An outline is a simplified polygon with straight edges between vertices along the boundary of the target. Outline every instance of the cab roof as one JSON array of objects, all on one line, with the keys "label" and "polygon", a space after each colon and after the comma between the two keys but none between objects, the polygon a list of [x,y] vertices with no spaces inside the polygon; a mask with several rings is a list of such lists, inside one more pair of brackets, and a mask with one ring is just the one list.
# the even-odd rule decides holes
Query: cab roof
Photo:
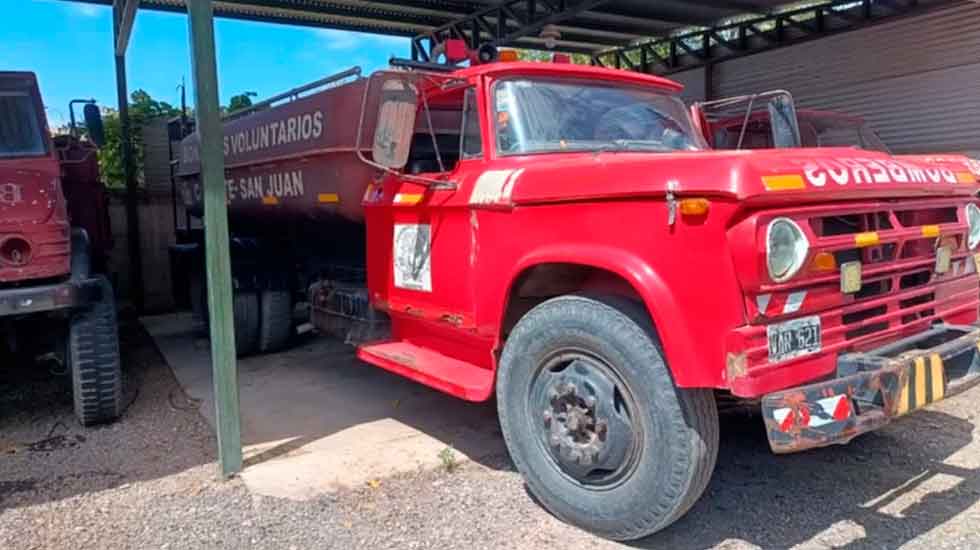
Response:
[{"label": "cab roof", "polygon": [[596,79],[640,85],[653,86],[674,92],[679,92],[684,89],[682,84],[662,77],[635,72],[602,67],[568,63],[506,61],[475,65],[458,70],[454,74],[459,77],[466,78],[477,76],[487,76],[495,78],[518,75],[537,76],[578,77],[592,80]]}]

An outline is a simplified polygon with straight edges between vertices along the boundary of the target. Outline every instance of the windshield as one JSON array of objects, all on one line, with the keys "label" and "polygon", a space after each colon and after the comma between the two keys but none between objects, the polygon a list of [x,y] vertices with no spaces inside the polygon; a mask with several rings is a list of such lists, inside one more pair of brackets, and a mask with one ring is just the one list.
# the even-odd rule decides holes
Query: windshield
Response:
[{"label": "windshield", "polygon": [[499,82],[494,89],[494,112],[498,153],[502,155],[570,151],[609,150],[674,151],[705,149],[706,145],[694,129],[686,109],[680,99],[667,93],[623,85],[545,80],[516,79]]},{"label": "windshield", "polygon": [[0,83],[0,157],[31,156],[37,156],[46,154],[45,142],[38,114],[35,108],[34,99],[27,89],[14,87],[5,87]]}]

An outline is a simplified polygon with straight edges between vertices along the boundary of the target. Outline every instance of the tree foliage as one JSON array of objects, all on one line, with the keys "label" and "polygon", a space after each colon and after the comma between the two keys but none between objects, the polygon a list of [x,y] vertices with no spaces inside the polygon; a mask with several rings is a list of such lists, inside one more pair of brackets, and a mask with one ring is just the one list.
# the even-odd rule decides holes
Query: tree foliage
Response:
[{"label": "tree foliage", "polygon": [[247,91],[231,97],[229,101],[229,105],[225,108],[222,109],[229,113],[234,113],[234,112],[251,106],[252,104],[251,97],[256,97],[256,93],[251,91]]},{"label": "tree foliage", "polygon": [[[166,102],[154,99],[145,90],[137,89],[131,93],[129,105],[130,133],[133,150],[134,168],[138,182],[142,185],[142,178],[145,156],[144,151],[143,130],[150,121],[161,117],[170,118],[180,115],[180,109]],[[121,123],[118,110],[104,107],[102,112],[106,139],[105,146],[99,150],[99,163],[101,172],[107,186],[111,188],[125,188],[125,177],[122,161],[122,140]],[[226,114],[252,105],[251,97],[256,97],[256,92],[246,92],[230,97],[229,105],[221,108]]]},{"label": "tree foliage", "polygon": [[[554,52],[549,51],[526,49],[517,49],[518,60],[525,61],[546,62],[550,62]],[[591,64],[591,57],[586,54],[580,54],[576,53],[571,55],[572,63],[586,65]]]},{"label": "tree foliage", "polygon": [[[151,121],[160,117],[169,118],[180,114],[180,110],[166,102],[155,100],[145,90],[139,89],[131,92],[129,106],[130,133],[135,171],[138,179],[142,181],[142,169],[145,157],[144,152],[143,129]],[[125,175],[122,162],[122,138],[121,123],[118,110],[110,108],[103,108],[103,117],[106,142],[99,152],[99,163],[101,172],[107,186],[111,188],[120,188],[125,186]]]}]

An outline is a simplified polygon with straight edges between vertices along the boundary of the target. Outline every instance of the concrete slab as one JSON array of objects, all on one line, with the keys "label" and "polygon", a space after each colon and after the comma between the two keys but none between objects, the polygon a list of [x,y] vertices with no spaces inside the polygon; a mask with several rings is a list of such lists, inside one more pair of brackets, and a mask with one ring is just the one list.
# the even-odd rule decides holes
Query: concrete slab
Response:
[{"label": "concrete slab", "polygon": [[[352,347],[328,338],[314,338],[285,352],[242,359],[238,362],[245,466],[242,477],[249,489],[264,495],[305,500],[343,488],[357,487],[391,475],[441,466],[440,452],[451,446],[458,461],[478,460],[505,453],[493,405],[466,403],[356,360]],[[208,341],[192,335],[189,313],[142,318],[143,323],[189,397],[200,401],[200,411],[214,428],[214,405]]]}]

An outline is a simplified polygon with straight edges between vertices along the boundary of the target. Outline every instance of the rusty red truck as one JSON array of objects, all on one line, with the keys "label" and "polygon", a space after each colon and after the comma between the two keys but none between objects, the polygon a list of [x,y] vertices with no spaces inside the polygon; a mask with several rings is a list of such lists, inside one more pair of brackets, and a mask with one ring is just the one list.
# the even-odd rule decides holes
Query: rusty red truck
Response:
[{"label": "rusty red truck", "polygon": [[[313,325],[357,345],[358,358],[468,401],[496,399],[503,435],[514,463],[539,501],[558,517],[611,539],[635,539],[664,528],[686,513],[709,483],[719,444],[718,399],[759,403],[772,450],[783,453],[843,442],[980,382],[977,255],[980,233],[977,179],[957,162],[924,163],[851,148],[720,151],[710,149],[678,95],[682,86],[662,77],[570,64],[499,62],[452,69],[400,61],[390,69],[256,110],[226,123],[226,180],[232,232],[236,300],[249,302],[235,328],[258,348],[268,293],[283,293],[291,304],[306,302]],[[190,136],[180,170],[189,209],[201,208],[195,136]]]},{"label": "rusty red truck", "polygon": [[0,338],[9,355],[29,359],[41,355],[61,363],[71,378],[75,415],[84,426],[115,420],[120,415],[122,386],[115,305],[112,288],[104,274],[111,242],[104,188],[99,176],[95,143],[101,141],[102,130],[100,112],[91,100],[74,100],[69,108],[82,103],[91,142],[73,133],[51,139],[35,74],[26,72],[0,72]]}]

